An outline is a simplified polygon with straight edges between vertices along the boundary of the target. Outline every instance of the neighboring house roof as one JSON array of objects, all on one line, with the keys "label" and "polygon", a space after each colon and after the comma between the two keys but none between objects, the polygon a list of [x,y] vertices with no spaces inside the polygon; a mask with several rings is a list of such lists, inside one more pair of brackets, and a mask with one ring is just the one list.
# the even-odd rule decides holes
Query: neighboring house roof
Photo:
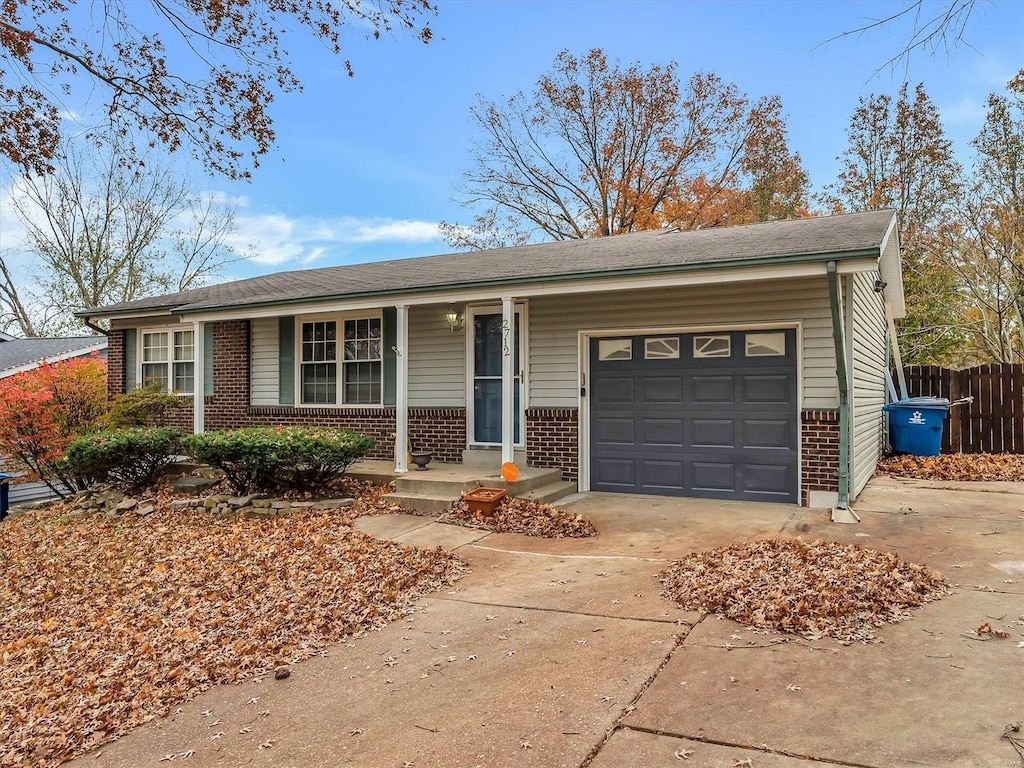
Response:
[{"label": "neighboring house roof", "polygon": [[105,352],[108,339],[104,336],[87,336],[85,337],[6,339],[0,345],[0,378],[4,378],[25,370],[33,369],[44,363],[53,363],[89,354],[93,352]]},{"label": "neighboring house roof", "polygon": [[679,272],[698,269],[749,266],[874,256],[878,257],[892,229],[895,213],[889,209],[861,213],[687,231],[666,229],[581,240],[575,240],[279,273],[198,288],[80,312],[80,316],[100,317],[172,310],[183,313],[239,307],[280,304],[316,299],[379,295],[522,283]]}]

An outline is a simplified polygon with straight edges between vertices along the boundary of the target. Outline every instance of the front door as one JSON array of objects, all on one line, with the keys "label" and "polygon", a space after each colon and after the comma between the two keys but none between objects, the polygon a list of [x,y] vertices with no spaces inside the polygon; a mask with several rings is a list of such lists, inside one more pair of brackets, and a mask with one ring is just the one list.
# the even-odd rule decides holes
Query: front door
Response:
[{"label": "front door", "polygon": [[502,391],[501,380],[503,351],[508,344],[514,356],[515,429],[514,441],[516,445],[522,445],[523,424],[520,334],[521,314],[516,310],[514,331],[503,329],[503,317],[501,312],[485,311],[472,314],[472,365],[473,399],[471,434],[473,443],[483,445],[500,445],[502,441]]}]

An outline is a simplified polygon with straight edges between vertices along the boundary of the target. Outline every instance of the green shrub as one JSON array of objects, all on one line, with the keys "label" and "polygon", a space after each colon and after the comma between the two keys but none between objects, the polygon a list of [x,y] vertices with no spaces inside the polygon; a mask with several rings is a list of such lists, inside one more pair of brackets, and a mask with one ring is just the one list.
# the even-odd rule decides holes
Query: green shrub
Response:
[{"label": "green shrub", "polygon": [[178,429],[167,427],[152,427],[100,431],[77,439],[70,444],[63,461],[68,471],[76,476],[95,482],[110,482],[128,491],[136,491],[153,484],[180,452],[183,433]]},{"label": "green shrub", "polygon": [[163,391],[159,384],[151,384],[117,396],[111,402],[106,418],[107,425],[114,429],[151,426],[166,426],[168,421],[190,402],[188,399]]},{"label": "green shrub", "polygon": [[221,469],[237,494],[295,489],[321,493],[327,489],[329,482],[366,454],[374,443],[371,438],[346,430],[299,427],[276,427],[218,431],[186,436],[183,442],[184,449],[197,461]]}]

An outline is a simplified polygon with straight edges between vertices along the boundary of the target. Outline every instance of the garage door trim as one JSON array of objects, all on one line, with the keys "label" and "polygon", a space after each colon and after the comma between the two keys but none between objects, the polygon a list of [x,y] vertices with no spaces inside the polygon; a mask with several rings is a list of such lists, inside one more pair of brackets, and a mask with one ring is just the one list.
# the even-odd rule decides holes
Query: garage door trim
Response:
[{"label": "garage door trim", "polygon": [[[797,386],[796,413],[798,420],[803,408],[803,322],[791,320],[751,323],[675,326],[633,326],[609,329],[591,329],[578,331],[578,369],[580,373],[578,403],[578,488],[581,493],[591,491],[590,440],[591,419],[590,410],[590,343],[592,339],[615,337],[669,334],[690,334],[694,333],[771,330],[795,330],[796,358],[796,382]],[[798,469],[803,466],[802,441],[797,435],[797,498],[802,498],[802,474]]]}]

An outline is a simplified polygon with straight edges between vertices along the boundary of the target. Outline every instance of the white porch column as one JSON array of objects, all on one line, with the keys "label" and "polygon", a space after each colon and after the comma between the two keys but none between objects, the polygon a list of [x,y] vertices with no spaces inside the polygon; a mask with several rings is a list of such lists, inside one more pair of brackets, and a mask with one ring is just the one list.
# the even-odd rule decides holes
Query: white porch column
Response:
[{"label": "white porch column", "polygon": [[515,334],[515,309],[513,297],[502,297],[502,389],[502,464],[514,461],[515,418],[516,419],[514,391],[514,368],[516,339]]},{"label": "white porch column", "polygon": [[201,321],[193,322],[193,355],[194,359],[193,368],[194,387],[193,402],[193,413],[194,417],[193,430],[195,434],[202,434],[205,430],[205,415],[204,411],[205,397],[205,323]]},{"label": "white porch column", "polygon": [[396,419],[395,456],[396,460],[395,473],[408,473],[408,357],[407,353],[408,341],[408,305],[396,305]]}]

